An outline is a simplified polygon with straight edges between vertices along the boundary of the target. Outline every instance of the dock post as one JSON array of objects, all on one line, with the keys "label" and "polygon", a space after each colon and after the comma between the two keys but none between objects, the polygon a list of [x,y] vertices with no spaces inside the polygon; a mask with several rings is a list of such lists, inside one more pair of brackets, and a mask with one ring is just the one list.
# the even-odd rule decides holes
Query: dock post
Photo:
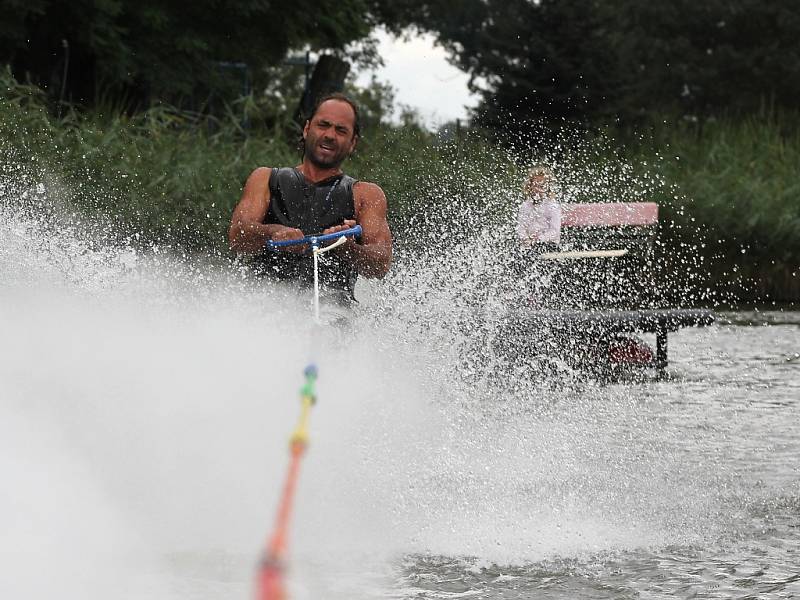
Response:
[{"label": "dock post", "polygon": [[656,333],[656,361],[658,370],[663,373],[667,366],[668,362],[668,337],[666,324],[659,323]]}]

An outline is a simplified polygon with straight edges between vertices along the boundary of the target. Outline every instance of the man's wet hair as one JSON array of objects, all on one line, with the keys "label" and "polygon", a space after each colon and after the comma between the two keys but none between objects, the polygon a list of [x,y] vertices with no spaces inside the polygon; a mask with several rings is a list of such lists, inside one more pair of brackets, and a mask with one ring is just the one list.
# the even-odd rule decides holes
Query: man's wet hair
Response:
[{"label": "man's wet hair", "polygon": [[353,99],[342,93],[337,92],[324,95],[318,99],[307,119],[310,122],[323,103],[330,100],[334,100],[347,103],[353,109],[354,115],[354,136],[360,137],[361,126],[360,117],[360,113],[357,105]]}]

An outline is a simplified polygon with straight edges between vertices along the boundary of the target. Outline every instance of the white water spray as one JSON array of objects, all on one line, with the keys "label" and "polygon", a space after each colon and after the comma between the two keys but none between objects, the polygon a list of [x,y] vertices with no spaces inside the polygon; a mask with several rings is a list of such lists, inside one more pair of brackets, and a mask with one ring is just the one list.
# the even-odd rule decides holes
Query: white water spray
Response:
[{"label": "white water spray", "polygon": [[[650,434],[679,447],[679,433],[637,416],[637,393],[618,388],[567,388],[510,371],[502,388],[467,384],[462,378],[462,347],[471,347],[481,361],[492,360],[471,337],[486,330],[459,329],[460,320],[484,274],[494,276],[492,240],[476,236],[437,259],[404,267],[357,313],[351,328],[313,338],[307,298],[242,277],[236,269],[180,260],[171,254],[98,244],[89,231],[18,211],[15,194],[25,193],[5,185],[0,218],[0,273],[6,284],[0,295],[0,328],[4,336],[0,358],[1,455],[8,483],[1,498],[3,570],[0,595],[18,598],[67,597],[244,598],[249,594],[252,569],[270,525],[285,462],[286,440],[296,413],[296,391],[313,342],[320,367],[319,394],[290,545],[294,597],[356,598],[389,595],[395,571],[406,556],[433,555],[476,558],[487,563],[524,564],[545,558],[686,541],[703,534],[702,523],[718,499],[702,489],[702,476],[647,441]],[[677,492],[669,480],[679,472],[685,487]]]}]

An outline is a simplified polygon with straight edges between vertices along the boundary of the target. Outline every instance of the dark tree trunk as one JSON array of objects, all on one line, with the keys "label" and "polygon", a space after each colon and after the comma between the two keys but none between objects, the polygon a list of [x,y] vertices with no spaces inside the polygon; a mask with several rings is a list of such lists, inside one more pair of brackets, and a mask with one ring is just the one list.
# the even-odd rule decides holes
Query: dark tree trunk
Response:
[{"label": "dark tree trunk", "polygon": [[310,115],[316,100],[329,93],[340,92],[344,89],[344,82],[350,68],[349,63],[333,55],[322,55],[317,62],[299,105],[296,111],[294,119],[301,129]]}]

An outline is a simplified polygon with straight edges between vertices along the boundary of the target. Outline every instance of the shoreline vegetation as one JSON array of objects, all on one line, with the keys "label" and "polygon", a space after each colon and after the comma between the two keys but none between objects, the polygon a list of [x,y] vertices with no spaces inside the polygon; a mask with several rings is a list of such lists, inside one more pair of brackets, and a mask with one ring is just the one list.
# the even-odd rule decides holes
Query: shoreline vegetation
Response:
[{"label": "shoreline vegetation", "polygon": [[[740,119],[676,120],[632,132],[609,128],[569,134],[578,151],[558,156],[564,170],[575,169],[575,182],[595,180],[599,173],[615,172],[605,185],[585,185],[574,199],[598,201],[633,200],[658,202],[660,209],[659,267],[681,291],[674,298],[700,304],[732,306],[756,303],[795,307],[800,295],[800,116],[765,110],[761,114]],[[216,117],[159,106],[130,115],[119,107],[54,110],[41,89],[16,82],[7,70],[1,70],[0,83],[0,201],[22,205],[25,182],[42,182],[49,198],[83,216],[108,223],[109,239],[146,246],[155,243],[187,252],[226,255],[226,228],[246,177],[256,166],[296,164],[299,155],[284,124],[244,129],[240,113],[248,108],[245,100]],[[479,204],[481,219],[507,219],[515,204],[519,178],[532,155],[530,147],[516,150],[477,130],[428,132],[411,117],[398,125],[374,120],[347,168],[355,176],[379,182],[389,197],[391,222],[400,246],[411,247],[410,224],[431,228],[453,227],[460,216]],[[687,276],[686,259],[696,266]]]}]

